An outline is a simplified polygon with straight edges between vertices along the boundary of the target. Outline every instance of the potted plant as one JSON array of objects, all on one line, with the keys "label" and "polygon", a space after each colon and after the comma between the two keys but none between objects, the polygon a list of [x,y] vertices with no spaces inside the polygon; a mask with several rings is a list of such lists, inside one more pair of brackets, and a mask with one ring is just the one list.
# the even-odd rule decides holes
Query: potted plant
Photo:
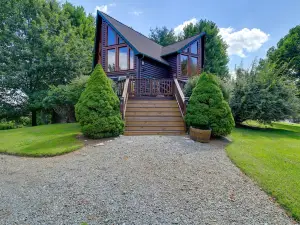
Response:
[{"label": "potted plant", "polygon": [[209,142],[211,135],[218,136],[224,136],[230,133],[234,126],[234,120],[232,115],[231,110],[227,102],[225,101],[218,81],[214,75],[206,73],[202,73],[195,87],[192,92],[187,108],[187,112],[185,118],[186,123],[189,128],[190,135],[191,139],[201,142]]}]

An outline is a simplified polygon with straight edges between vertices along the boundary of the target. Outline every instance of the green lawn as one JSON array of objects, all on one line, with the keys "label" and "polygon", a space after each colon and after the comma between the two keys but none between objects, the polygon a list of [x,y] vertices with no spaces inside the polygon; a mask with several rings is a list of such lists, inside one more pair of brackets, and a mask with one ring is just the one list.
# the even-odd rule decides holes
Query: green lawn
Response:
[{"label": "green lawn", "polygon": [[[244,172],[258,183],[265,191],[276,199],[295,219],[300,220],[300,125],[283,123],[274,123],[272,127],[252,129],[246,128],[236,128],[231,135],[233,141],[226,149],[228,155],[235,164]],[[249,124],[253,126],[258,124],[252,123]]]},{"label": "green lawn", "polygon": [[38,157],[45,156],[51,156],[63,154],[80,148],[84,145],[81,140],[76,139],[76,135],[80,134],[80,126],[74,123],[72,124],[62,124],[46,125],[34,127],[21,128],[17,129],[9,130],[4,130],[0,131],[0,153],[4,153],[17,155]]}]

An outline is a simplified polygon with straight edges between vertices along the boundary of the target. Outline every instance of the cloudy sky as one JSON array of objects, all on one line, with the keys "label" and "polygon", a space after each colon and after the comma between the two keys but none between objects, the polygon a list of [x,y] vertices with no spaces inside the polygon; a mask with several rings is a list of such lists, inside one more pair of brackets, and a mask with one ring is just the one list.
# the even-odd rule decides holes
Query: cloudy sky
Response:
[{"label": "cloudy sky", "polygon": [[189,23],[195,23],[200,19],[206,19],[214,21],[220,27],[220,34],[229,45],[228,52],[230,59],[230,70],[234,69],[235,65],[239,65],[243,61],[243,66],[248,67],[255,58],[263,58],[270,47],[275,45],[283,36],[287,34],[290,28],[300,24],[300,0],[277,1],[271,0],[213,0],[209,1],[197,0],[129,0],[67,0],[76,5],[82,5],[88,13],[94,13],[96,9],[100,10],[108,14],[147,36],[148,36],[150,28],[165,26],[169,28],[173,28],[176,33],[181,32],[184,26]]}]

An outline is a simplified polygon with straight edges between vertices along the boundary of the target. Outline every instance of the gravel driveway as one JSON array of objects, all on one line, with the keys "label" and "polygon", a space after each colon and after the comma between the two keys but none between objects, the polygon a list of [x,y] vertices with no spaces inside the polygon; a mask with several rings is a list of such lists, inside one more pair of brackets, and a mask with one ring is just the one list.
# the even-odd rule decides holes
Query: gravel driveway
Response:
[{"label": "gravel driveway", "polygon": [[0,224],[24,224],[28,225],[41,224],[54,225],[67,224],[76,225],[85,222],[90,224],[208,224],[293,224],[281,208],[271,201],[269,197],[235,167],[228,158],[224,150],[225,143],[221,141],[214,141],[209,144],[196,143],[183,137],[153,136],[127,137],[123,136],[98,147],[88,146],[78,151],[59,157],[37,159],[0,155]]}]

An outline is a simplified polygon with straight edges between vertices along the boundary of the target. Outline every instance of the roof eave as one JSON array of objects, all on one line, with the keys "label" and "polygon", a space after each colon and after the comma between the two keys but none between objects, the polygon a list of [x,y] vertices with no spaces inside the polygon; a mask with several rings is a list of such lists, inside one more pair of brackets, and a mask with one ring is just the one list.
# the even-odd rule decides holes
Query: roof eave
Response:
[{"label": "roof eave", "polygon": [[183,49],[187,48],[191,43],[198,40],[202,37],[206,35],[206,32],[203,32],[201,33],[194,39],[187,44],[185,46],[178,50],[171,52],[167,54],[161,55],[161,57],[164,57],[175,53],[179,54],[181,53]]},{"label": "roof eave", "polygon": [[101,12],[102,11],[97,10],[97,15],[98,15],[107,23],[112,27],[113,27],[116,32],[130,47],[131,48],[133,49],[135,55],[140,54],[144,54],[140,52],[132,45],[132,43],[127,40],[119,31],[118,29],[109,22]]}]

